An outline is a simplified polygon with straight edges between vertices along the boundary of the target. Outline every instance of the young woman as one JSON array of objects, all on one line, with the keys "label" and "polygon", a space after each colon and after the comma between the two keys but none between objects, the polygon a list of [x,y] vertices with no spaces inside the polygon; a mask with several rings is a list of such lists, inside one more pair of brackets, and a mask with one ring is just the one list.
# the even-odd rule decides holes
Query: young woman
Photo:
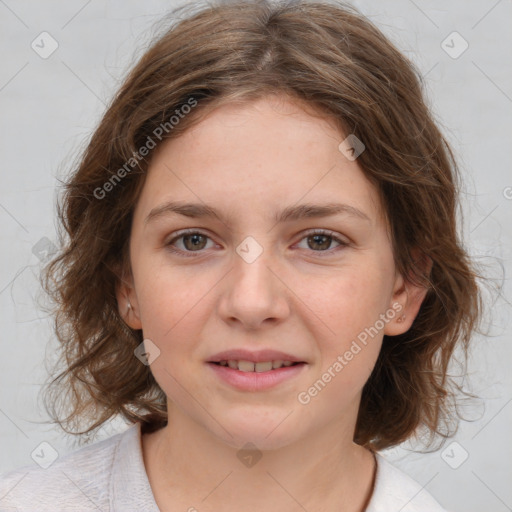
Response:
[{"label": "young woman", "polygon": [[56,332],[62,344],[65,367],[48,388],[48,407],[58,423],[76,433],[91,432],[119,414],[131,424],[126,431],[57,459],[47,469],[26,467],[3,476],[0,486],[2,510],[247,511],[442,512],[442,506],[420,485],[387,462],[378,452],[422,433],[449,435],[454,417],[451,407],[455,389],[446,372],[455,347],[467,348],[481,311],[476,275],[457,235],[457,168],[449,148],[424,103],[419,76],[412,65],[368,20],[348,6],[331,2],[234,1],[211,6],[193,4],[192,11],[151,46],[130,73],[102,119],[68,184],[58,214],[66,233],[62,251],[48,268],[45,285],[57,302]]}]

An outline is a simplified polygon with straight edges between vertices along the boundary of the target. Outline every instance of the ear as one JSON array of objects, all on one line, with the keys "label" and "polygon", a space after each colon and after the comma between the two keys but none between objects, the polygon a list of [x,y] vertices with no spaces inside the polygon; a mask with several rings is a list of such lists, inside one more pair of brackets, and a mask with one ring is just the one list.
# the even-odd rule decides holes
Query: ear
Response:
[{"label": "ear", "polygon": [[123,272],[118,279],[116,287],[116,296],[120,315],[128,326],[133,329],[138,330],[142,329],[142,325],[139,314],[139,306],[131,272],[127,273]]},{"label": "ear", "polygon": [[[412,282],[410,278],[405,279],[401,274],[397,273],[395,280],[393,294],[389,307],[397,313],[393,320],[387,323],[384,332],[385,335],[392,336],[402,334],[408,331],[416,317],[429,288],[424,285],[420,285]],[[425,277],[429,277],[433,263],[432,259],[416,248],[411,251],[415,264]]]}]

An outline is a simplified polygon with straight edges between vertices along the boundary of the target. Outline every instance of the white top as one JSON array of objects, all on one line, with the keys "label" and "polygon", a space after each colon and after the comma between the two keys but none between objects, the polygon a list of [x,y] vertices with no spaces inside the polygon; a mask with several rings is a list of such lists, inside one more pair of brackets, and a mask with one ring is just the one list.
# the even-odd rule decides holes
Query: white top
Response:
[{"label": "white top", "polygon": [[[58,458],[46,469],[36,465],[23,467],[0,476],[0,512],[16,511],[21,512],[97,511],[106,512],[160,512],[154,498],[144,466],[141,438],[141,423],[135,423],[123,432],[106,439],[81,448]],[[366,512],[446,512],[422,486],[388,462],[377,453],[377,471],[374,491]]]}]

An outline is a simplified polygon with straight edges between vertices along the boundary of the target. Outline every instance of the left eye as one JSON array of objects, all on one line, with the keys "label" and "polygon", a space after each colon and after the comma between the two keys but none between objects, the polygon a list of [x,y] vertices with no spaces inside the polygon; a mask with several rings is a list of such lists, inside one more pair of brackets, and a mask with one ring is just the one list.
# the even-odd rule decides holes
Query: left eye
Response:
[{"label": "left eye", "polygon": [[[210,237],[198,231],[188,231],[182,233],[175,237],[166,244],[172,252],[190,256],[190,253],[199,252],[206,247],[206,242]],[[350,244],[342,240],[335,236],[333,232],[327,231],[315,231],[306,234],[300,241],[306,240],[307,245],[306,249],[310,249],[314,252],[327,252],[331,253],[342,247],[348,246]],[[184,249],[180,248],[176,249],[173,244],[181,239]],[[339,245],[330,251],[329,248],[333,241]]]},{"label": "left eye", "polygon": [[[306,248],[310,248],[316,252],[328,252],[327,250],[334,240],[337,244],[338,242],[338,247],[333,250],[346,246],[349,244],[341,240],[338,237],[334,236],[334,233],[325,231],[318,231],[307,234],[302,240],[307,240],[308,247]],[[320,250],[313,249],[313,247],[319,248]]]}]

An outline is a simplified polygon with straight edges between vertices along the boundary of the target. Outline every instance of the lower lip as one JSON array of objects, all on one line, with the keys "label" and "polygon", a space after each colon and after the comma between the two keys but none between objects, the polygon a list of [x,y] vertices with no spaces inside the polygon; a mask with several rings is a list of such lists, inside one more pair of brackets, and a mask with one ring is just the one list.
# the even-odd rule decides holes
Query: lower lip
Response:
[{"label": "lower lip", "polygon": [[243,372],[239,370],[230,368],[229,366],[223,366],[213,363],[206,363],[221,380],[238,389],[249,391],[259,391],[269,389],[300,374],[306,366],[306,363],[300,363],[292,366],[271,370],[264,372]]}]

